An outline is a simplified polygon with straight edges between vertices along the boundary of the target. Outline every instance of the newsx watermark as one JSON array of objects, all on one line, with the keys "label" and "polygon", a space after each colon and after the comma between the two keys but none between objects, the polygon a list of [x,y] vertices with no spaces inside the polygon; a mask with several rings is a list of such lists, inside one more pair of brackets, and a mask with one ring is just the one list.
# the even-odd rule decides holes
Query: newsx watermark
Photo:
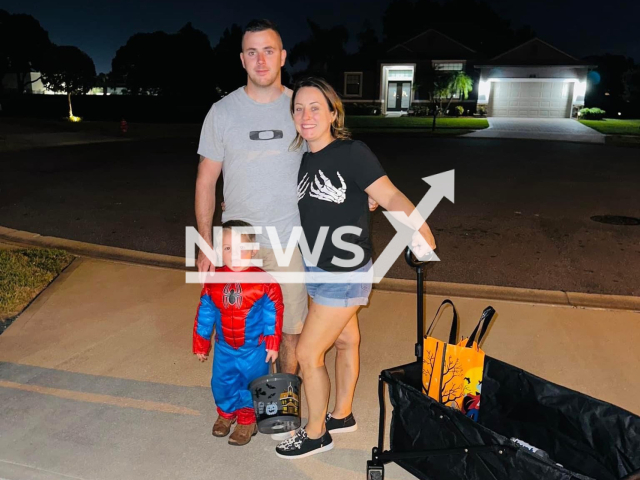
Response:
[{"label": "newsx watermark", "polygon": [[[409,217],[403,212],[383,212],[396,231],[394,236],[368,271],[333,272],[317,271],[310,272],[272,271],[268,273],[242,271],[242,283],[268,283],[275,280],[279,283],[380,283],[400,254],[409,246],[420,261],[440,261],[431,248],[425,254],[417,255],[412,243],[427,243],[415,237],[418,234],[413,226],[420,224],[428,218],[444,197],[454,203],[455,170],[452,170],[421,179],[431,186]],[[354,226],[339,227],[328,239],[328,227],[322,227],[311,249],[301,227],[294,228],[284,248],[275,227],[254,226],[251,228],[233,227],[232,266],[262,266],[262,261],[258,259],[241,259],[241,250],[259,250],[259,243],[249,243],[241,241],[241,234],[251,233],[268,235],[278,266],[288,266],[296,248],[299,248],[308,265],[316,265],[323,246],[326,241],[332,241],[335,247],[351,254],[354,257],[347,260],[334,257],[332,263],[338,267],[346,268],[359,266],[364,257],[364,251],[357,245],[345,241],[341,238],[346,234],[360,234],[361,230]],[[194,227],[186,227],[186,267],[196,266],[196,244],[216,267],[222,267],[222,227],[214,227],[214,247],[210,247]],[[217,272],[205,274],[197,272],[186,272],[186,283],[229,283],[239,281],[238,272]]]}]

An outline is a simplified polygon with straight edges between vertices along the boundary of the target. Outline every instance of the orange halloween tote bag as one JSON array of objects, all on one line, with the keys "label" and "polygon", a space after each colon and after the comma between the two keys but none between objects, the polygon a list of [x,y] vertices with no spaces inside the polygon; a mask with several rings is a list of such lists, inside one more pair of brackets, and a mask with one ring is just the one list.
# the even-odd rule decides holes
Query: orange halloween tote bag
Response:
[{"label": "orange halloween tote bag", "polygon": [[[488,307],[484,310],[480,319],[474,330],[469,338],[457,341],[457,334],[459,327],[458,315],[454,305],[450,300],[444,300],[440,306],[425,336],[423,350],[423,370],[422,374],[423,392],[435,400],[460,411],[467,416],[476,421],[478,417],[484,365],[484,353],[478,346],[484,338],[495,311],[492,307]],[[436,320],[444,305],[451,305],[453,312],[453,318],[448,342],[444,342],[431,336]]]}]

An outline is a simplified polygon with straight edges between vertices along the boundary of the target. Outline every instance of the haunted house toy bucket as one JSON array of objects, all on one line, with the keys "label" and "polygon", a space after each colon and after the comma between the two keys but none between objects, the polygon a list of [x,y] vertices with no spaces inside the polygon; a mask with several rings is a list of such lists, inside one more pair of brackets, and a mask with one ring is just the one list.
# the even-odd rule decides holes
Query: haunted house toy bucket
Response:
[{"label": "haunted house toy bucket", "polygon": [[301,378],[296,375],[281,373],[274,373],[257,378],[250,383],[249,388],[252,394],[254,407],[259,431],[266,434],[280,433],[297,429],[301,426],[300,409]]}]

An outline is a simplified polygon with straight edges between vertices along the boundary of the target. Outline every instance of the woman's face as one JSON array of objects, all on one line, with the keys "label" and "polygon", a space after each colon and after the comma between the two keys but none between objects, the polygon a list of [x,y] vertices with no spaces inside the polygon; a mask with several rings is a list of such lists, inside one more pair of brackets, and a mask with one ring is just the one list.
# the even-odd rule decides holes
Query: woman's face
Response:
[{"label": "woman's face", "polygon": [[293,117],[297,132],[308,142],[314,142],[319,140],[331,141],[331,125],[336,116],[336,112],[331,112],[326,99],[321,91],[314,87],[303,87],[297,91],[295,99]]}]

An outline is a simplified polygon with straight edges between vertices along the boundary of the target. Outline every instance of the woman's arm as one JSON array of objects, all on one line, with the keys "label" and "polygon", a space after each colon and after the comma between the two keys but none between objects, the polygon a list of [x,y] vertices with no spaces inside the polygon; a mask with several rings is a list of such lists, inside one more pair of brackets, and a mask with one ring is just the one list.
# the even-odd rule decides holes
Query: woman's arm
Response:
[{"label": "woman's arm", "polygon": [[[397,189],[386,175],[373,182],[370,186],[365,189],[365,192],[381,206],[389,211],[397,211],[404,212],[409,218],[409,226],[417,231],[432,250],[435,250],[436,246],[434,237],[427,223],[420,218],[416,221],[411,219],[411,215],[415,209],[413,203],[401,192]],[[414,234],[414,241],[412,246],[419,246],[419,240]],[[421,255],[428,253],[421,248],[418,248]],[[403,223],[408,223],[404,220]],[[418,245],[415,244],[418,240]]]}]

